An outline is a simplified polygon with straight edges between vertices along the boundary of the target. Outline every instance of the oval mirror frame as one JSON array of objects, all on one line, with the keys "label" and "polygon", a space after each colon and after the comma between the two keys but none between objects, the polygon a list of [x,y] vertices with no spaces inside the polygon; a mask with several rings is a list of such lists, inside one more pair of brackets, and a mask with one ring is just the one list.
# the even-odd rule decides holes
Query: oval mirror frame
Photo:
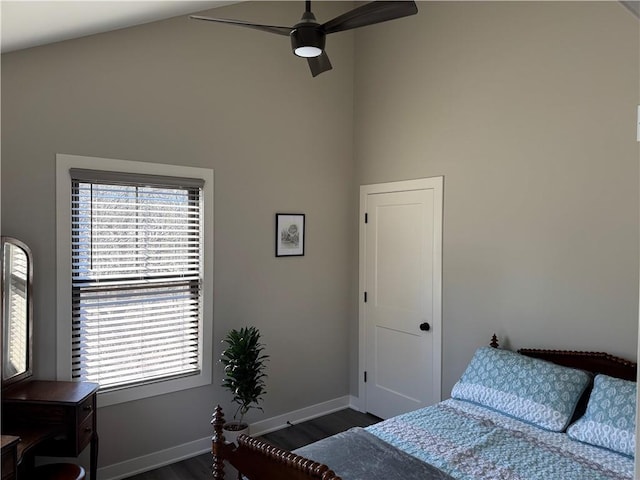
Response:
[{"label": "oval mirror frame", "polygon": [[2,353],[0,361],[0,370],[2,374],[2,387],[24,380],[32,376],[32,354],[33,308],[33,264],[31,250],[26,244],[14,238],[2,236],[1,241],[2,248],[0,257],[1,266],[2,321],[0,331],[0,343],[2,347]]}]

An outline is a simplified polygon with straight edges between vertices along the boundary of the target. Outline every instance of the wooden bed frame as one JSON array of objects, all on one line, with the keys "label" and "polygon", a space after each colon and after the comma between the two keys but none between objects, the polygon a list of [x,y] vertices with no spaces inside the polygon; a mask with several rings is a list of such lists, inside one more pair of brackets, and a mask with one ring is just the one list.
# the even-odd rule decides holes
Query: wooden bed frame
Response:
[{"label": "wooden bed frame", "polygon": [[[241,435],[238,439],[238,444],[226,443],[223,433],[224,417],[222,409],[219,405],[215,409],[212,422],[214,433],[212,440],[213,466],[213,480],[225,480],[225,461],[230,464],[239,471],[238,479],[245,477],[250,480],[342,480],[328,466],[313,461],[246,435]],[[535,349],[521,349],[517,351],[524,355],[549,361],[561,365],[634,381],[636,380],[637,364],[621,358],[601,352],[570,351]],[[577,409],[584,411],[588,397],[588,391]],[[498,348],[497,336],[493,335],[490,346]]]}]

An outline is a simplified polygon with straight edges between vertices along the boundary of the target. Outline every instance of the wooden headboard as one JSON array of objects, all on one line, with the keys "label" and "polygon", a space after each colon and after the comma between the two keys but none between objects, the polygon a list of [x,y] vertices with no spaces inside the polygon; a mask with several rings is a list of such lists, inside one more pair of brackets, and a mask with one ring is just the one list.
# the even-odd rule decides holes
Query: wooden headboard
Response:
[{"label": "wooden headboard", "polygon": [[[594,374],[601,374],[632,381],[637,381],[637,363],[602,352],[573,351],[569,350],[525,349],[519,349],[518,353],[530,357],[538,358],[544,360],[560,365],[572,368],[580,369]],[[489,345],[494,348],[499,348],[498,337],[494,334]]]},{"label": "wooden headboard", "polygon": [[637,364],[629,361],[606,353],[600,352],[568,351],[533,349],[521,349],[517,351],[524,355],[550,361],[556,364],[587,371],[596,374],[604,374],[610,376],[627,380],[636,381],[637,377]]}]

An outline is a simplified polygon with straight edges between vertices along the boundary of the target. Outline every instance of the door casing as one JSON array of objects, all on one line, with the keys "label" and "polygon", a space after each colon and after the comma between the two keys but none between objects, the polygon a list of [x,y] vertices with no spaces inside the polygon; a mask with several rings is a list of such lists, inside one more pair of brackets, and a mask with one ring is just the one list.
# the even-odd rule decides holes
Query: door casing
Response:
[{"label": "door casing", "polygon": [[358,358],[358,399],[353,406],[362,411],[366,411],[366,393],[364,377],[366,362],[366,324],[364,294],[366,289],[365,280],[365,218],[367,203],[367,195],[375,194],[430,189],[434,190],[434,221],[433,296],[433,317],[431,323],[433,339],[433,378],[432,383],[433,398],[440,402],[442,398],[442,250],[443,198],[444,176],[367,185],[360,185],[359,234],[359,290],[358,315],[359,319],[358,336],[359,341]]}]

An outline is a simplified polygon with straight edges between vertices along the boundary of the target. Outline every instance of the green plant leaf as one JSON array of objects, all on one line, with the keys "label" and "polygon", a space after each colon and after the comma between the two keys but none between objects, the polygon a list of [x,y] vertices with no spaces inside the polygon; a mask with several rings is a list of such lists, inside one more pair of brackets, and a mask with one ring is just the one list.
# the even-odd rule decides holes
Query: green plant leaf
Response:
[{"label": "green plant leaf", "polygon": [[261,396],[266,393],[264,379],[268,376],[264,372],[266,366],[265,362],[270,356],[262,354],[264,347],[260,342],[260,331],[254,327],[244,327],[239,330],[233,329],[228,332],[223,342],[227,342],[227,347],[222,354],[220,360],[224,364],[225,378],[221,385],[233,393],[233,402],[239,404],[233,419],[240,413],[240,423],[244,415],[252,408],[263,409],[257,404],[263,400]]}]

